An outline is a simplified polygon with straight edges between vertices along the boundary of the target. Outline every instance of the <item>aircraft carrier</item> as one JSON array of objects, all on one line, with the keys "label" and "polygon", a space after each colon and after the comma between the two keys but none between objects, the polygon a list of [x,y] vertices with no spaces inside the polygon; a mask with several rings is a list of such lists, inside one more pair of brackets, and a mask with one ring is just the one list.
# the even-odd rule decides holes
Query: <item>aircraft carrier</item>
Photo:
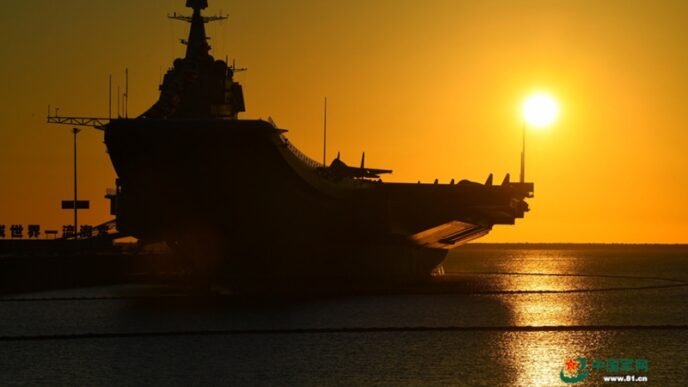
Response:
[{"label": "aircraft carrier", "polygon": [[116,189],[108,195],[119,233],[148,241],[164,241],[184,258],[189,273],[238,291],[368,285],[418,283],[442,273],[441,264],[448,251],[488,233],[496,224],[513,224],[529,210],[525,199],[533,196],[534,183],[511,182],[508,174],[500,184],[493,184],[491,174],[484,184],[462,180],[451,184],[385,183],[380,177],[392,171],[361,166],[351,167],[338,157],[327,166],[304,155],[272,121],[240,119],[239,114],[245,111],[242,87],[234,78],[237,68],[211,56],[204,24],[223,18],[201,16],[208,0],[187,0],[185,5],[193,10],[192,16],[170,16],[191,23],[184,57],[176,59],[161,83],[159,100],[137,118],[115,118],[103,125],[106,146],[117,176]]}]

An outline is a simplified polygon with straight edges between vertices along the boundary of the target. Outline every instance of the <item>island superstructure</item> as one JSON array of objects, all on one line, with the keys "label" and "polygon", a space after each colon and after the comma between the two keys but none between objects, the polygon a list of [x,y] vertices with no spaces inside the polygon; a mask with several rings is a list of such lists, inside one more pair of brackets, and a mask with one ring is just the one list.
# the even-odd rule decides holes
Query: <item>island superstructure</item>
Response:
[{"label": "island superstructure", "polygon": [[185,56],[176,60],[163,78],[158,101],[137,118],[115,118],[103,125],[107,149],[117,175],[116,188],[109,196],[119,232],[147,241],[164,241],[186,259],[189,272],[237,290],[297,286],[306,288],[335,285],[416,283],[441,272],[441,264],[449,250],[488,233],[495,224],[513,224],[529,210],[525,199],[533,196],[534,183],[510,182],[508,174],[499,185],[493,184],[492,174],[484,184],[462,180],[451,184],[391,183],[380,179],[392,170],[367,168],[362,161],[358,167],[348,165],[337,156],[328,166],[307,157],[288,140],[286,132],[271,121],[240,119],[239,114],[245,111],[242,87],[234,78],[237,69],[226,62],[212,58],[204,24],[221,18],[201,16],[208,5],[206,0],[187,0],[185,5],[193,10],[192,16],[171,16],[190,23]]}]

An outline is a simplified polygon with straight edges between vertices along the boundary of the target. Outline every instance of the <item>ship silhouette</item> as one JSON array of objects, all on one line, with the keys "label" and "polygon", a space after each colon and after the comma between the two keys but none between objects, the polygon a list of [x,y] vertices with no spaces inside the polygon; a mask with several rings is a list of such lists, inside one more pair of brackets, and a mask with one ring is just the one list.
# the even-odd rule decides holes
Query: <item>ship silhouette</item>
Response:
[{"label": "ship silhouette", "polygon": [[500,185],[495,185],[491,174],[484,184],[464,180],[451,184],[389,183],[379,178],[392,170],[367,168],[363,159],[358,167],[348,165],[338,157],[327,166],[304,155],[287,139],[286,132],[271,121],[238,118],[245,109],[242,87],[233,77],[239,69],[211,56],[204,24],[222,17],[204,17],[201,13],[208,5],[206,0],[187,0],[186,6],[193,9],[192,16],[170,16],[191,23],[185,57],[177,59],[162,80],[159,100],[138,118],[113,118],[103,125],[107,149],[117,175],[116,188],[109,196],[119,232],[146,241],[164,241],[184,258],[189,274],[240,291],[390,284],[419,283],[443,272],[441,265],[449,250],[487,234],[495,224],[513,224],[529,210],[525,199],[533,196],[534,183],[511,182],[508,174]]}]

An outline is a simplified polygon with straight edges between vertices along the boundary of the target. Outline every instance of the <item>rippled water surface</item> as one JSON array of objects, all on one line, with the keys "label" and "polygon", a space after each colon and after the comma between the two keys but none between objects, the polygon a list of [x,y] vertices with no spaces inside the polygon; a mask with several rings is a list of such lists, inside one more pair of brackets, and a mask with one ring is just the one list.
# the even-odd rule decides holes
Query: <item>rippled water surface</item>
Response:
[{"label": "rippled water surface", "polygon": [[395,294],[325,297],[283,301],[251,301],[225,297],[191,297],[171,288],[136,285],[33,293],[0,298],[0,385],[403,385],[452,385],[527,386],[566,385],[560,375],[568,359],[647,361],[647,369],[617,370],[587,366],[588,376],[574,385],[602,385],[604,375],[647,376],[648,383],[620,383],[626,385],[682,386],[688,357],[688,246],[486,246],[472,245],[452,254],[444,266],[448,274],[431,287]]}]

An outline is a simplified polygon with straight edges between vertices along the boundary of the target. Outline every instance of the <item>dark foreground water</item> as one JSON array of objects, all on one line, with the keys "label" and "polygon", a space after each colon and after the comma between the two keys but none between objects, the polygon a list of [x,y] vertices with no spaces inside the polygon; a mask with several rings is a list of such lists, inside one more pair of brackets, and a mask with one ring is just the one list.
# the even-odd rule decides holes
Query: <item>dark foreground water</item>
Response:
[{"label": "dark foreground water", "polygon": [[[445,266],[449,286],[436,287],[429,295],[420,290],[408,294],[341,296],[282,301],[252,301],[223,297],[190,297],[170,288],[129,286],[35,293],[0,298],[0,385],[402,385],[533,386],[572,385],[633,385],[688,386],[688,246],[534,246],[471,246],[452,254]],[[609,375],[636,378],[636,382],[604,382]]]}]

